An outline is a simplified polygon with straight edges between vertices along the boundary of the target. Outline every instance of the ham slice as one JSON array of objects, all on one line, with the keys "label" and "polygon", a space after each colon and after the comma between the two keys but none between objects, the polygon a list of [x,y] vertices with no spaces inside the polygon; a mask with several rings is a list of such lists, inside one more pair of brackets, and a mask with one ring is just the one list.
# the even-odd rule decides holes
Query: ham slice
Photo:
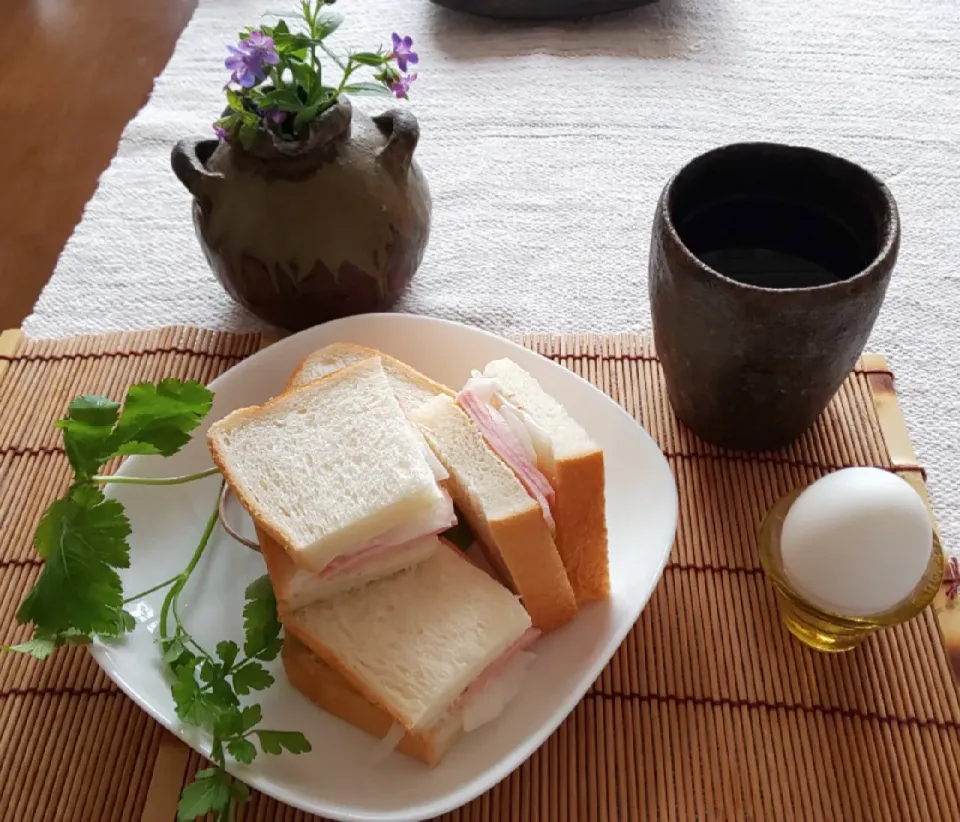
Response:
[{"label": "ham slice", "polygon": [[530,647],[541,636],[541,631],[531,626],[498,657],[485,668],[464,691],[453,705],[460,704],[478,690],[484,687],[487,682],[503,673],[513,656]]},{"label": "ham slice", "polygon": [[550,506],[554,498],[554,491],[546,477],[528,455],[528,451],[498,410],[493,407],[485,396],[489,387],[474,378],[469,380],[457,396],[457,401],[475,423],[491,448],[514,472],[532,498],[536,500],[542,509],[544,518],[552,532],[556,530]]},{"label": "ham slice", "polygon": [[457,519],[452,500],[448,493],[441,489],[442,497],[428,514],[418,521],[404,523],[380,535],[361,544],[348,553],[338,556],[325,566],[320,573],[321,578],[329,579],[355,571],[367,562],[380,559],[387,554],[400,550],[411,543],[429,536],[435,536],[456,525]]}]

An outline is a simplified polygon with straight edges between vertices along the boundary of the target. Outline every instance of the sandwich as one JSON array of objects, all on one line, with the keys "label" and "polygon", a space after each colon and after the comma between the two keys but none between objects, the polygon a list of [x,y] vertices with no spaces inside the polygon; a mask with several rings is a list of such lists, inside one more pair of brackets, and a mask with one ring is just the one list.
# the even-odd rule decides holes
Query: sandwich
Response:
[{"label": "sandwich", "polygon": [[457,523],[451,498],[439,484],[447,477],[417,428],[407,420],[378,357],[362,360],[258,406],[235,411],[209,428],[208,443],[214,460],[231,489],[255,522],[282,612],[422,562],[439,549],[437,535]]},{"label": "sandwich", "polygon": [[341,369],[366,359],[379,358],[390,385],[404,411],[412,411],[420,405],[438,395],[454,396],[454,392],[447,387],[431,380],[406,364],[376,350],[349,343],[336,343],[315,351],[303,360],[288,380],[286,390],[294,390]]},{"label": "sandwich", "polygon": [[378,737],[394,736],[400,751],[435,766],[460,732],[468,732],[496,718],[518,690],[524,669],[533,657],[526,650],[540,635],[515,596],[444,542],[429,558],[406,570],[287,614],[283,620],[287,635],[282,659],[290,683],[321,708]]},{"label": "sandwich", "polygon": [[520,596],[536,627],[545,632],[551,631],[574,619],[579,609],[554,539],[548,508],[530,494],[513,471],[488,445],[477,426],[450,396],[437,396],[420,406],[409,416],[418,425],[449,476],[447,487],[459,510],[466,519],[499,577]]},{"label": "sandwich", "polygon": [[489,445],[514,472],[554,526],[558,551],[577,602],[582,604],[606,598],[610,593],[605,506],[603,452],[557,400],[545,392],[537,380],[508,358],[490,362],[482,373],[476,372],[457,395],[457,401],[476,424]]}]

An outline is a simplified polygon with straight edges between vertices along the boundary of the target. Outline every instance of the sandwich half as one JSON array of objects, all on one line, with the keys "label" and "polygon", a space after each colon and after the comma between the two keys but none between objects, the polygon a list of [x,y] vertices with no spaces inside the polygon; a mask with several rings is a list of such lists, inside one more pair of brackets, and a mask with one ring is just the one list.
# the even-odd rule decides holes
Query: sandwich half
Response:
[{"label": "sandwich half", "polygon": [[[284,628],[368,702],[380,709],[408,733],[443,737],[450,722],[469,730],[494,718],[519,688],[515,673],[530,657],[525,651],[540,635],[516,597],[454,549],[444,543],[431,557],[399,573],[285,615]],[[322,704],[324,698],[315,690],[309,694],[302,681],[296,686]],[[509,679],[511,687],[500,688]]]},{"label": "sandwich half", "polygon": [[418,425],[449,476],[447,487],[458,508],[479,540],[487,558],[498,574],[520,597],[535,626],[547,633],[576,617],[578,606],[543,507],[525,488],[511,469],[491,450],[477,426],[450,396],[438,396],[420,406],[409,416]]},{"label": "sandwich half", "polygon": [[603,452],[580,425],[574,421],[560,403],[544,391],[535,378],[508,358],[490,362],[482,373],[475,375],[457,395],[458,402],[475,422],[492,449],[510,466],[527,489],[540,503],[556,524],[556,544],[578,603],[586,603],[606,598],[610,591],[605,504]]},{"label": "sandwich half", "polygon": [[422,560],[436,549],[437,541],[428,539],[456,523],[452,500],[437,482],[447,477],[420,433],[405,417],[378,358],[369,358],[256,407],[237,410],[209,428],[208,445],[228,484],[256,523],[258,533],[276,543],[295,567],[319,574],[328,581],[362,572],[363,582]]},{"label": "sandwich half", "polygon": [[374,349],[348,343],[336,343],[315,351],[303,360],[288,380],[287,390],[299,388],[327,375],[360,361],[373,358],[379,358],[388,380],[402,408],[406,411],[411,411],[427,400],[439,395],[454,396],[454,392],[447,387],[433,381],[406,364]]},{"label": "sandwich half", "polygon": [[[296,638],[288,634],[283,641],[282,660],[287,678],[294,687],[320,708],[367,733],[381,739],[388,736],[397,726],[389,713],[366,699],[333,668],[325,663]],[[463,730],[459,715],[452,714],[426,731],[404,731],[395,748],[402,753],[435,767]]]}]

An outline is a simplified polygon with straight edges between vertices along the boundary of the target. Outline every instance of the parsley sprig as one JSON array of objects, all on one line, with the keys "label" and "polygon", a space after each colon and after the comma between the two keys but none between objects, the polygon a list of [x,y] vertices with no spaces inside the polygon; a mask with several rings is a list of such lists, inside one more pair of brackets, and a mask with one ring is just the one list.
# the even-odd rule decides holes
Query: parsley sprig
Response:
[{"label": "parsley sprig", "polygon": [[198,772],[195,781],[185,789],[178,806],[178,820],[190,820],[213,811],[217,819],[231,819],[232,804],[249,800],[249,788],[226,771],[226,755],[242,764],[250,764],[257,755],[256,740],[264,754],[302,753],[311,751],[310,743],[301,732],[269,730],[257,727],[262,719],[261,707],[257,704],[241,706],[240,697],[269,688],[274,682],[274,677],[261,663],[274,660],[283,648],[275,595],[266,575],[249,584],[245,592],[243,650],[233,641],[219,641],[213,654],[204,649],[190,634],[181,620],[178,607],[180,595],[203,553],[217,522],[216,509],[209,520],[200,543],[184,572],[174,578],[161,607],[159,628],[163,660],[169,667],[173,682],[171,689],[178,717],[186,723],[204,728],[213,736],[210,757],[216,766]]},{"label": "parsley sprig", "polygon": [[181,484],[217,474],[216,467],[183,477],[153,478],[104,476],[97,472],[113,458],[137,454],[171,456],[183,447],[211,407],[213,394],[198,382],[167,379],[156,384],[144,383],[130,387],[123,405],[101,395],[84,395],[69,404],[66,416],[57,422],[74,476],[67,493],[50,505],[39,521],[33,544],[44,561],[43,571],[17,611],[20,624],[33,623],[33,638],[14,646],[0,646],[0,650],[25,653],[43,659],[61,645],[89,643],[94,637],[114,638],[134,629],[135,621],[123,606],[166,588],[159,625],[162,657],[168,668],[177,716],[184,722],[201,727],[211,734],[213,767],[199,771],[180,797],[178,820],[190,820],[213,811],[218,820],[230,820],[235,804],[249,799],[249,788],[226,772],[227,756],[244,765],[254,761],[258,749],[267,754],[308,752],[311,746],[302,733],[259,728],[263,712],[258,704],[241,705],[241,698],[270,687],[275,680],[263,663],[275,660],[283,645],[274,594],[266,575],[248,586],[245,593],[243,650],[233,641],[218,642],[213,655],[198,644],[180,618],[179,599],[208,544],[217,522],[217,510],[211,515],[199,544],[183,572],[125,599],[118,571],[130,565],[130,524],[121,502],[105,497],[101,487],[108,482],[147,485]]}]

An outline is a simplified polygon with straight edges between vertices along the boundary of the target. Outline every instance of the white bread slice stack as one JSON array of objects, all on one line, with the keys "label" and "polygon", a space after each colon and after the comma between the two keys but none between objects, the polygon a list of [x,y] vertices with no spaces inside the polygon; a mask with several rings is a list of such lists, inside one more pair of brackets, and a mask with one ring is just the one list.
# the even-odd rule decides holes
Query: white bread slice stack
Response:
[{"label": "white bread slice stack", "polygon": [[438,395],[455,396],[449,388],[433,381],[406,364],[377,350],[349,343],[336,343],[315,351],[303,360],[288,380],[286,391],[299,388],[327,375],[365,359],[379,358],[388,380],[402,408],[408,412]]},{"label": "white bread slice stack", "polygon": [[[284,640],[282,657],[285,673],[293,686],[320,708],[371,735],[383,739],[394,726],[394,719],[389,713],[366,699],[335,670],[324,662],[293,636],[287,635]],[[437,765],[463,730],[458,714],[453,713],[426,731],[405,731],[397,746],[398,751],[433,767]]]},{"label": "white bread slice stack", "polygon": [[555,499],[551,508],[556,524],[556,541],[566,572],[579,604],[608,598],[610,588],[605,509],[603,452],[580,425],[574,421],[560,403],[544,391],[535,378],[508,358],[488,363],[482,375],[496,380],[500,396],[529,416],[551,444],[546,454],[538,453],[539,468],[546,476],[555,492]]},{"label": "white bread slice stack", "polygon": [[428,559],[403,572],[372,582],[367,586],[289,613],[284,620],[285,629],[345,679],[347,683],[368,701],[380,707],[408,731],[424,732],[434,728],[456,709],[458,700],[476,679],[532,632],[530,617],[514,596],[454,549],[444,544]]},{"label": "white bread slice stack", "polygon": [[[258,526],[284,549],[296,566],[316,572],[387,535],[410,531],[452,516],[451,502],[438,484],[425,452],[423,438],[403,413],[378,358],[371,357],[267,402],[262,406],[237,410],[209,428],[208,445],[228,484]],[[408,539],[440,529],[436,527],[412,534]]]},{"label": "white bread slice stack", "polygon": [[447,487],[457,506],[484,547],[486,556],[503,580],[520,596],[536,627],[548,633],[576,617],[578,608],[560,556],[540,507],[528,493],[511,470],[487,445],[476,426],[449,396],[439,396],[422,405],[410,414],[450,476]]}]

